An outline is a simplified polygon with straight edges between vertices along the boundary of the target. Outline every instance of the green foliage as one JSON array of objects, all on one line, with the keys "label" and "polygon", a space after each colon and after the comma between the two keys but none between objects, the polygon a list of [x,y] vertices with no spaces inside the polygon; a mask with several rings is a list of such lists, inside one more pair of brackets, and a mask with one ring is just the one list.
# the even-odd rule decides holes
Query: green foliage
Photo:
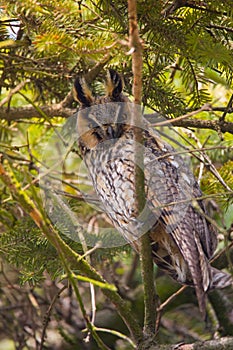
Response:
[{"label": "green foliage", "polygon": [[61,265],[57,257],[56,251],[42,234],[30,218],[24,218],[16,222],[13,228],[5,231],[5,233],[0,236],[1,255],[12,265],[20,269],[20,277],[22,283],[29,282],[33,284],[36,284],[44,279],[43,273],[46,269],[54,277],[60,273],[61,273]]},{"label": "green foliage", "polygon": [[[25,193],[45,220],[58,232],[62,242],[82,256],[86,254],[91,263],[111,284],[115,284],[128,303],[132,302],[138,319],[142,319],[142,297],[141,276],[133,259],[132,248],[117,241],[119,237],[103,214],[100,205],[94,195],[75,142],[76,117],[69,118],[67,122],[58,113],[54,119],[42,111],[41,117],[24,115],[24,107],[29,104],[35,108],[52,107],[57,103],[61,103],[70,91],[76,74],[93,73],[101,61],[98,82],[90,81],[96,93],[104,94],[102,83],[108,67],[114,68],[123,73],[125,80],[125,89],[131,97],[132,91],[132,76],[131,57],[128,53],[128,23],[127,2],[102,0],[86,1],[64,0],[3,0],[0,15],[0,97],[8,99],[0,109],[0,162],[5,167],[7,160],[6,172],[18,181],[19,191]],[[232,0],[201,2],[189,2],[184,6],[172,10],[173,1],[137,0],[139,29],[144,48],[143,77],[143,104],[149,110],[157,111],[164,116],[173,118],[210,104],[215,110],[202,112],[192,118],[207,121],[217,121],[222,115],[232,92],[233,73],[232,36],[233,15]],[[52,279],[64,277],[64,264],[68,256],[58,257],[58,252],[24,210],[6,185],[0,181],[0,254],[3,260],[18,268],[21,284],[40,285],[48,272]],[[187,293],[178,297],[165,309],[165,321],[159,341],[174,343],[185,340],[205,339],[211,335],[205,328],[195,307],[195,317],[179,304],[195,303],[195,297],[189,289]],[[233,139],[230,133],[221,134],[209,129],[197,129],[191,139],[183,130],[179,130],[183,138],[181,142],[191,148],[199,148],[200,144],[207,148],[206,153],[228,187],[233,188]],[[219,206],[218,213],[214,212],[213,216],[221,227],[226,224],[228,230],[232,223],[232,195],[206,167],[203,172],[201,180],[203,194],[211,196]],[[83,300],[89,316],[78,315],[74,328],[63,329],[63,325],[58,327],[67,344],[76,341],[70,336],[77,333],[77,323],[88,318],[91,313],[88,282],[92,281],[98,291],[103,287],[104,283],[85,276],[80,277],[77,273],[84,273],[75,267],[75,280],[81,291],[81,309]],[[179,288],[163,275],[158,277],[158,291],[163,302]],[[183,319],[192,330],[183,336],[176,333],[175,323],[184,324]],[[113,309],[104,304],[102,295],[97,291],[97,312]],[[193,154],[192,160],[195,174],[200,174],[200,156],[197,160]],[[89,254],[89,249],[101,242],[113,247],[107,249],[103,247]],[[19,92],[8,95],[25,80],[30,80]],[[64,107],[75,113],[75,105],[71,98]],[[16,106],[19,114],[14,120],[7,117]],[[114,340],[110,345],[111,348],[129,348]],[[233,123],[232,105],[224,118]],[[77,227],[85,234],[85,241],[77,236]],[[67,270],[76,266],[73,261]],[[127,331],[123,326],[123,332],[127,335]]]},{"label": "green foliage", "polygon": [[[222,193],[222,196],[221,196],[215,200],[220,202],[223,206],[225,209],[230,205],[233,203],[233,198],[227,191],[225,195],[224,194],[225,188],[216,177],[213,176],[213,174],[206,174],[202,179],[202,183],[206,193],[211,194],[217,194]],[[231,189],[233,189],[233,175],[232,177],[233,161],[231,160],[230,160],[225,163],[218,169],[219,173],[224,181],[230,188]]]},{"label": "green foliage", "polygon": [[6,261],[20,270],[20,279],[22,283],[29,282],[32,284],[36,284],[44,279],[43,273],[46,270],[54,276],[58,275],[61,271],[61,267],[55,249],[50,245],[46,239],[35,225],[31,219],[26,217],[22,220],[18,220],[15,224],[13,228],[6,230],[5,233],[0,236],[0,253]]},{"label": "green foliage", "polygon": [[[18,34],[15,48],[4,50],[0,57],[2,69],[7,70],[7,55],[11,54],[11,70],[5,81],[6,87],[13,86],[23,78],[30,77],[31,81],[31,88],[45,100],[49,97],[59,99],[69,88],[69,82],[78,72],[89,69],[105,55],[112,57],[112,61],[123,65],[126,76],[130,71],[130,58],[125,55],[126,50],[117,41],[125,38],[127,34],[127,10],[126,3],[122,1],[113,4],[107,1],[87,2],[84,6],[71,0],[61,1],[45,1],[40,2],[24,0],[19,2],[9,1],[6,12],[2,12],[2,16],[8,19],[15,18],[20,21],[20,30]],[[230,5],[224,2],[224,16],[219,9],[219,5],[210,3],[206,8],[194,8],[184,7],[177,10],[175,15],[169,15],[165,18],[161,14],[165,7],[160,3],[156,4],[152,1],[146,2],[138,2],[138,15],[141,35],[144,42],[146,59],[144,63],[145,79],[146,104],[164,111],[165,107],[171,96],[171,88],[167,88],[167,79],[163,79],[164,72],[179,59],[181,77],[185,87],[190,93],[190,97],[178,95],[176,89],[172,93],[174,95],[173,104],[168,108],[167,112],[175,115],[180,106],[189,105],[194,108],[210,101],[211,97],[207,90],[209,79],[201,72],[208,67],[216,70],[227,79],[229,86],[232,81],[232,54],[231,45],[232,9]],[[3,38],[7,38],[7,27],[5,23],[0,26]],[[149,89],[147,83],[149,79]],[[150,82],[152,73],[153,78]]]}]

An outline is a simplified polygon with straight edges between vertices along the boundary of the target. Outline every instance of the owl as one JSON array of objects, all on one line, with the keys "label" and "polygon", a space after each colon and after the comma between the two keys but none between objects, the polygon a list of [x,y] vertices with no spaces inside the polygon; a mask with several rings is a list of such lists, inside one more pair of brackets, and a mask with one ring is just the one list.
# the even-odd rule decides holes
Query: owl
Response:
[{"label": "owl", "polygon": [[189,167],[181,156],[176,154],[175,149],[161,137],[159,133],[144,119],[141,126],[144,142],[143,146],[146,203],[142,212],[138,213],[135,207],[135,161],[134,120],[135,106],[123,93],[123,81],[120,75],[114,70],[108,70],[106,82],[106,95],[94,97],[83,78],[78,77],[75,81],[73,90],[75,99],[79,102],[80,106],[77,116],[77,123],[78,143],[81,155],[86,165],[93,183],[94,188],[104,210],[115,227],[133,247],[137,252],[139,248],[139,238],[144,234],[148,234],[150,238],[153,261],[179,283],[189,285],[195,288],[200,311],[205,315],[206,303],[206,291],[216,288],[223,288],[232,283],[231,276],[212,267],[209,262],[216,248],[217,242],[216,233],[212,224],[208,221],[205,206],[201,199],[202,193]]}]

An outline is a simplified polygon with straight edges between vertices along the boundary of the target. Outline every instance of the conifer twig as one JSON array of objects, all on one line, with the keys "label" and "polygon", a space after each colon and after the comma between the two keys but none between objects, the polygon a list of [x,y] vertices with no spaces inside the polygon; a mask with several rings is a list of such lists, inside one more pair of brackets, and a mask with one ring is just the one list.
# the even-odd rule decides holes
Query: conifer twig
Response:
[{"label": "conifer twig", "polygon": [[[100,274],[91,266],[88,263],[85,259],[80,259],[80,255],[67,245],[53,226],[42,209],[41,205],[38,203],[35,204],[33,200],[27,195],[26,191],[23,191],[7,161],[6,161],[7,171],[0,161],[0,178],[10,192],[12,196],[21,207],[32,219],[41,231],[56,250],[63,264],[68,264],[68,261],[76,269],[80,270],[86,276],[94,280],[99,281],[105,284],[106,282]],[[118,312],[121,316],[130,331],[134,341],[138,343],[142,340],[142,331],[131,310],[127,304],[119,295],[116,291],[107,289],[101,289],[104,295],[111,300],[111,302],[115,305]],[[0,153],[0,160],[2,158]]]}]

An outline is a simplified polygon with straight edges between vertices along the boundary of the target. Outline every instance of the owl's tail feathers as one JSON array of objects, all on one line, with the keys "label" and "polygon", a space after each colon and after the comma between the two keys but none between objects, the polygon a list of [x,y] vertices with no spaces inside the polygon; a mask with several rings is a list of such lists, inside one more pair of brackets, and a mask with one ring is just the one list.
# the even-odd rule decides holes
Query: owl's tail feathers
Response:
[{"label": "owl's tail feathers", "polygon": [[[202,275],[203,280],[203,284],[198,283],[198,278],[195,277],[194,280],[196,292],[197,297],[200,311],[203,317],[204,320],[206,316],[206,294],[207,290],[220,289],[230,286],[233,286],[233,278],[230,274],[217,269],[211,266],[209,266],[209,268],[204,270],[204,274],[202,269],[203,276]],[[209,282],[209,286],[205,285],[204,281],[208,279],[204,277],[206,273],[209,278]]]},{"label": "owl's tail feathers", "polygon": [[217,269],[213,267],[211,267],[212,280],[210,286],[210,290],[218,288],[221,289],[230,286],[230,285],[233,286],[233,278],[230,274]]}]

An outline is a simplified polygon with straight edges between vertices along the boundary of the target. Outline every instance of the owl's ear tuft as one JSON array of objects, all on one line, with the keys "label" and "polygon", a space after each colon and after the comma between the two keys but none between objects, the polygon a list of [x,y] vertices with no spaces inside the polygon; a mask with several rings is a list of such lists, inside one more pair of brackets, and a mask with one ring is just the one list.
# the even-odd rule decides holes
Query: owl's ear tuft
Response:
[{"label": "owl's ear tuft", "polygon": [[73,89],[73,93],[74,99],[80,103],[82,107],[87,107],[91,105],[93,103],[94,99],[92,95],[92,93],[83,77],[77,77],[74,83]]},{"label": "owl's ear tuft", "polygon": [[108,74],[107,72],[106,87],[107,94],[110,98],[114,99],[117,99],[121,93],[124,85],[123,80],[119,73],[112,69],[109,69]]}]

